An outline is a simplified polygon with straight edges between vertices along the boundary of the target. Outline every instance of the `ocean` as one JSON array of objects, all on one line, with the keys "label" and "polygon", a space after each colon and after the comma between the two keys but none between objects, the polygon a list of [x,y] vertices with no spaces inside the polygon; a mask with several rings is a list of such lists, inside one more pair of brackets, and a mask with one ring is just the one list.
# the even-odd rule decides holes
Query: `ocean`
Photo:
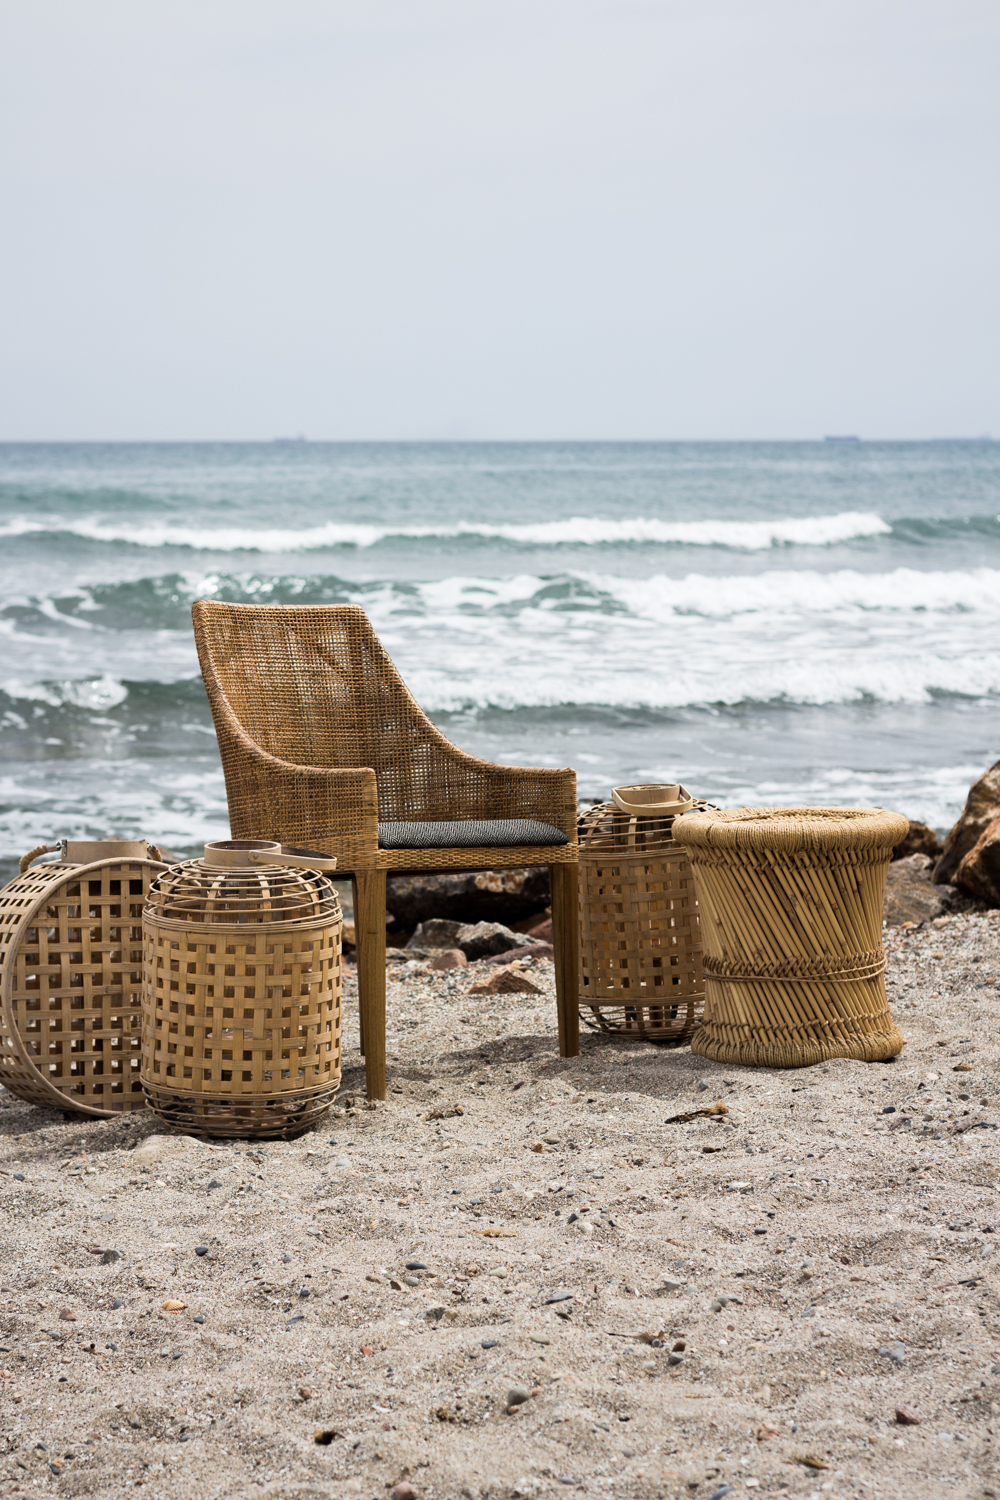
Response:
[{"label": "ocean", "polygon": [[603,797],[619,782],[681,780],[691,792],[722,804],[879,804],[945,829],[956,819],[971,780],[1000,754],[1000,444],[985,440],[917,443],[436,443],[0,444],[0,875],[7,879],[24,849],[63,837],[146,836],[185,856],[229,831],[223,780],[192,638],[189,607],[198,596],[265,603],[360,603],[419,702],[457,744],[502,763],[576,767],[581,797]]}]

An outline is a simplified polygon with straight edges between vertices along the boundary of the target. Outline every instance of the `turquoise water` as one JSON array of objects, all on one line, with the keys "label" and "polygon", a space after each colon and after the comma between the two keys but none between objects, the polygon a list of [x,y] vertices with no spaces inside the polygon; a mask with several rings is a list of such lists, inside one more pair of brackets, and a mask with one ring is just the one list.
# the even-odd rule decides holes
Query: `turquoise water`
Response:
[{"label": "turquoise water", "polygon": [[199,596],[266,602],[355,602],[364,606],[416,696],[453,739],[475,752],[510,763],[576,766],[582,795],[602,795],[620,780],[681,779],[692,791],[722,802],[881,803],[946,828],[974,776],[1000,754],[1000,444],[979,443],[0,445],[0,867],[41,839],[142,833],[184,853],[227,830],[223,783],[190,633],[189,604]]}]

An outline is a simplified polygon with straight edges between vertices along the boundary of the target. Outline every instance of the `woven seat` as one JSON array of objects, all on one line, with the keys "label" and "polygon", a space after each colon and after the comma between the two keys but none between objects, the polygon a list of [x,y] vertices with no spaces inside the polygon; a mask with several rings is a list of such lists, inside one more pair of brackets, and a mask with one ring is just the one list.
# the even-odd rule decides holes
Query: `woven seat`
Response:
[{"label": "woven seat", "polygon": [[232,835],[314,848],[334,857],[353,881],[362,1041],[370,1097],[385,1098],[385,900],[387,872],[422,873],[548,865],[551,877],[560,1051],[566,1057],[579,1052],[576,784],[573,770],[500,766],[460,751],[440,732],[415,702],[360,607],[256,606],[200,600],[193,607],[194,630],[224,767]]}]

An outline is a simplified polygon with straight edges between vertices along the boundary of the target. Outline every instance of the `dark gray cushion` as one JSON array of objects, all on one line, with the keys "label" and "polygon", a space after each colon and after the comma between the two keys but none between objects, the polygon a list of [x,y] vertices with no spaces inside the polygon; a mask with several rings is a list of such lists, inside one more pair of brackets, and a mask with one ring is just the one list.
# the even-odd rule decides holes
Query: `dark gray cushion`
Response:
[{"label": "dark gray cushion", "polygon": [[566,834],[556,827],[540,821],[528,819],[422,822],[382,822],[378,824],[379,848],[390,850],[480,847],[550,846],[563,845],[569,842]]}]

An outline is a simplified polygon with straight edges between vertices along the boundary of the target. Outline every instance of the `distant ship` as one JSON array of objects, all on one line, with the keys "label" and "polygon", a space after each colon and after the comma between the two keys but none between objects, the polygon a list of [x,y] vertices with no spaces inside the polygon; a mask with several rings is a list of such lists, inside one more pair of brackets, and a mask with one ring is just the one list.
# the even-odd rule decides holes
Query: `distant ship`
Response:
[{"label": "distant ship", "polygon": [[824,442],[855,443],[860,442],[859,435],[847,434],[845,435],[825,435]]},{"label": "distant ship", "polygon": [[295,444],[305,444],[308,440],[304,434],[300,434],[293,436],[287,436],[277,437],[273,439],[273,443],[282,445]]}]

